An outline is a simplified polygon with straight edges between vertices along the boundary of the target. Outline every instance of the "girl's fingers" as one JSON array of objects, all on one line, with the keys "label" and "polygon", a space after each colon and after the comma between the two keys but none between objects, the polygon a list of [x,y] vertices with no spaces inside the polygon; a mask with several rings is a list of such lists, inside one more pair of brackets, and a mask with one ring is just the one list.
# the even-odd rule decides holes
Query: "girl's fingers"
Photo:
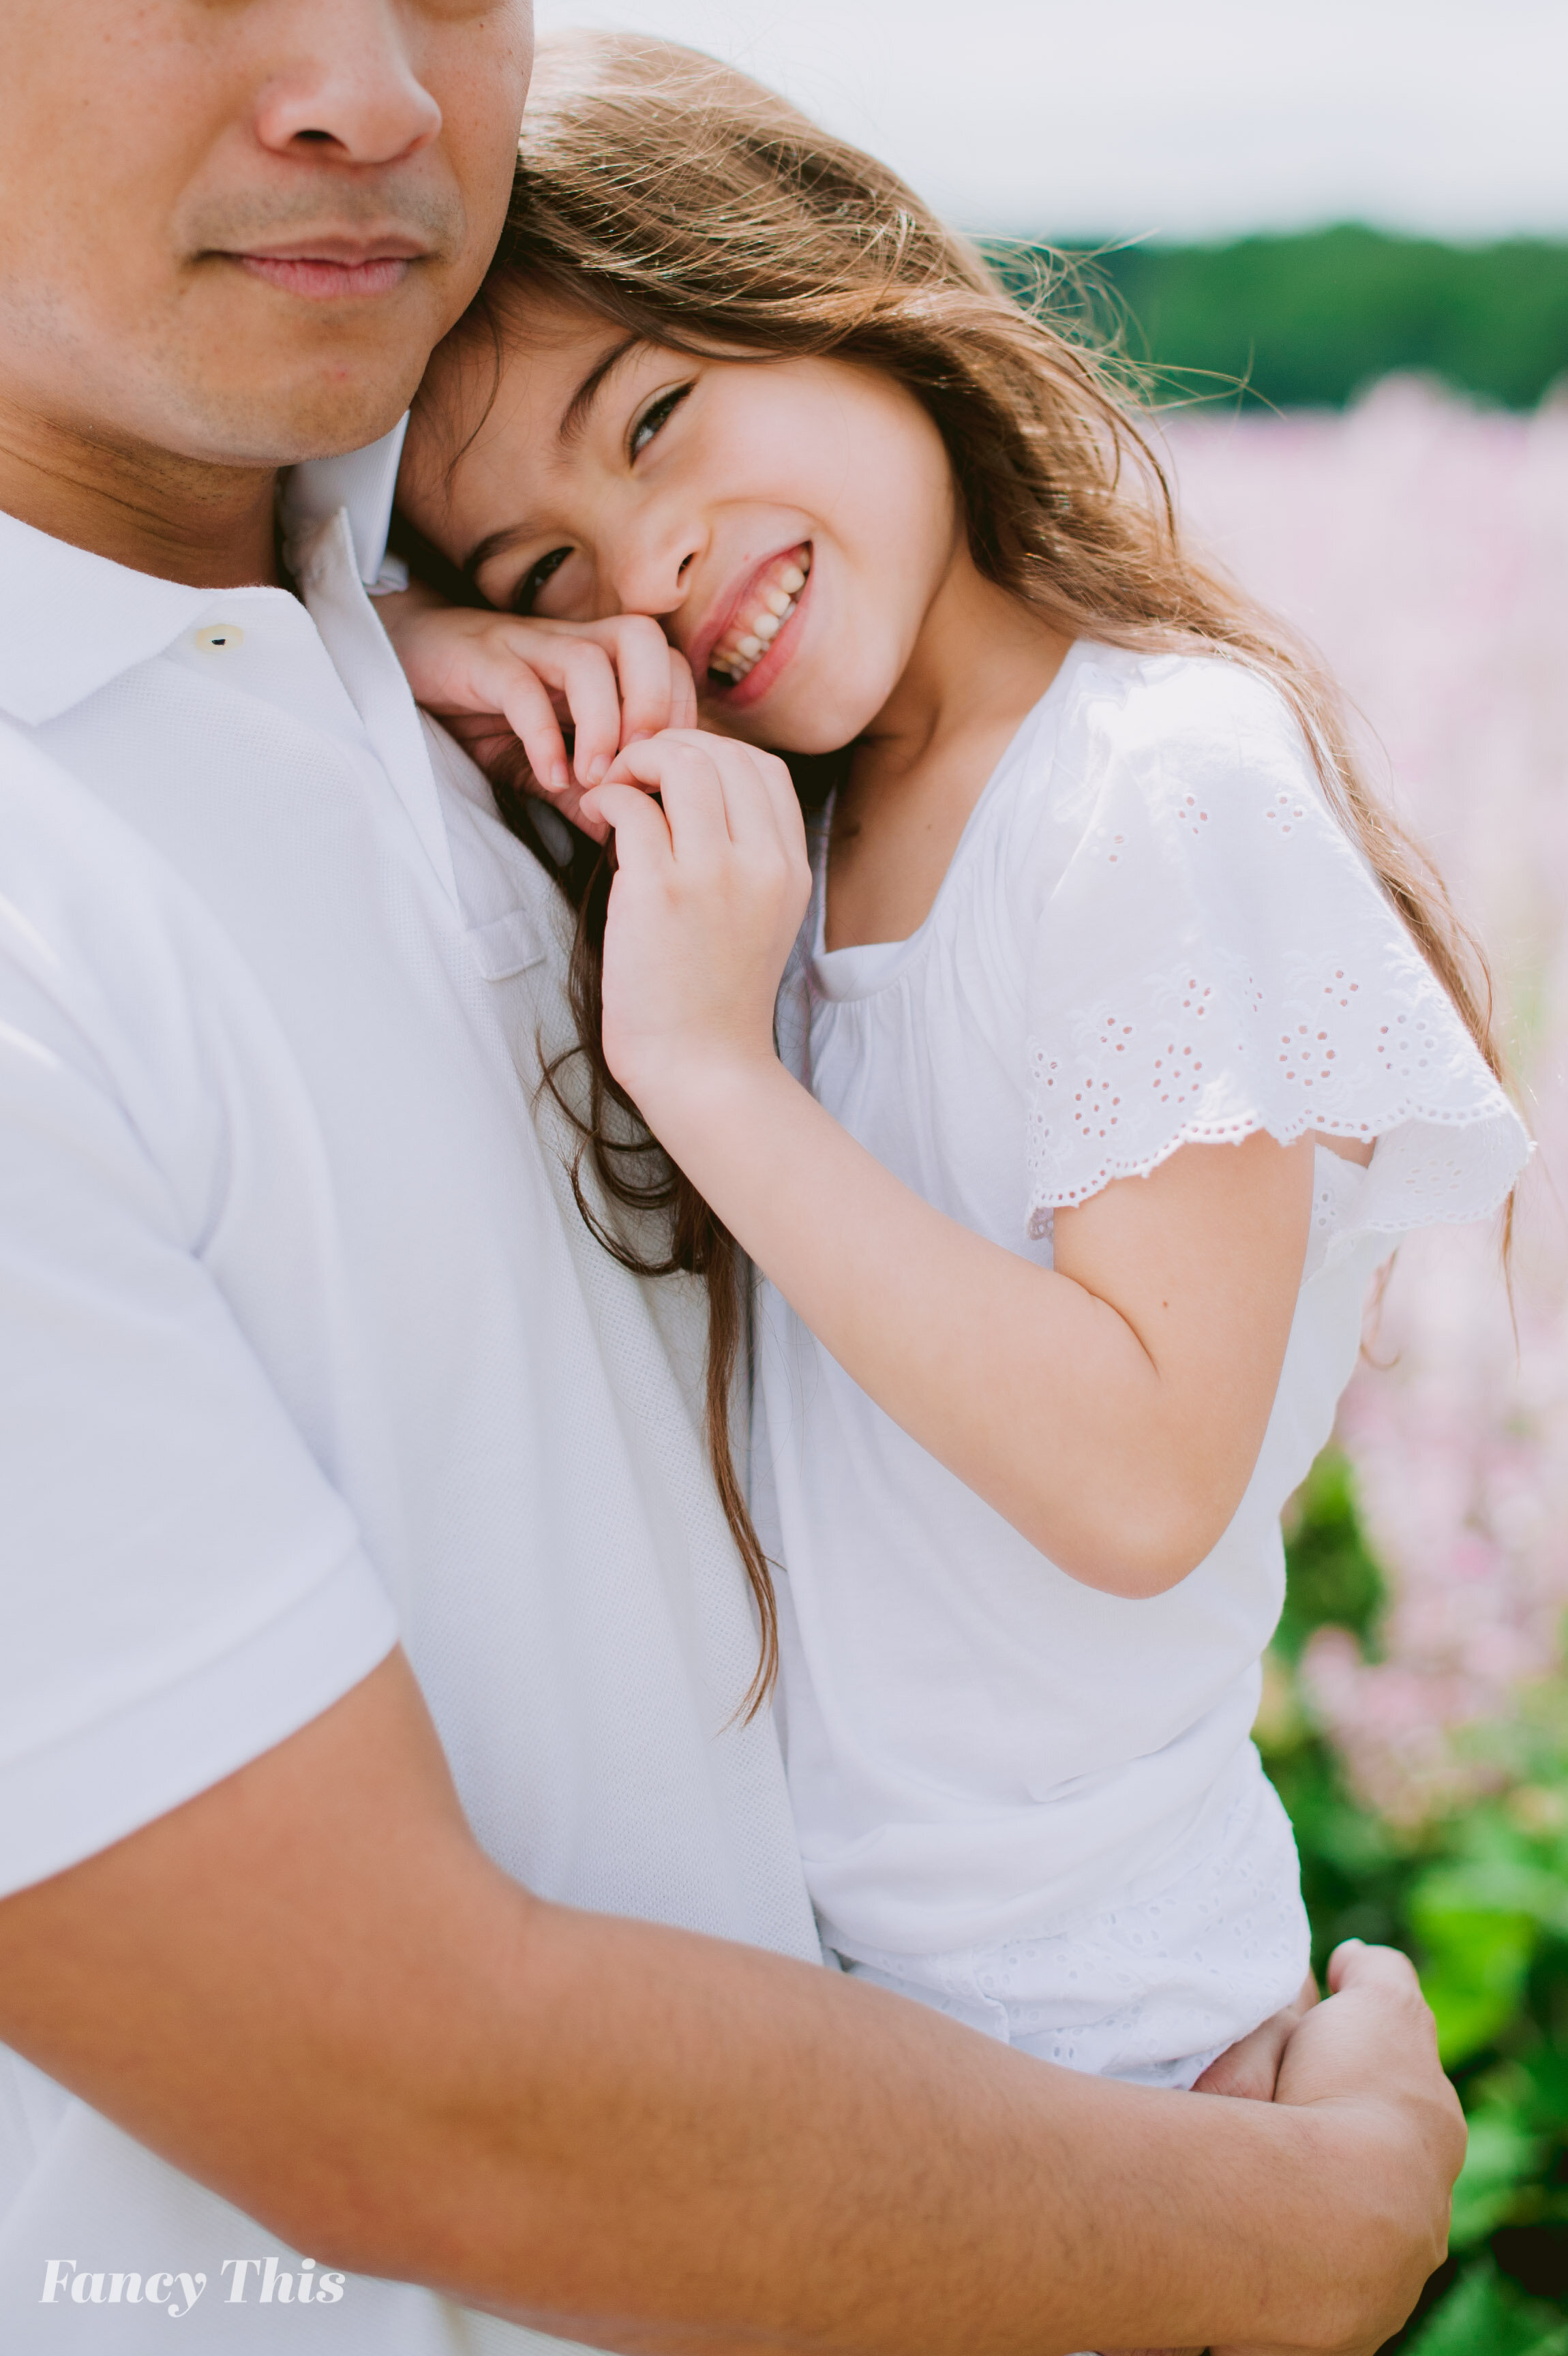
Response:
[{"label": "girl's fingers", "polygon": [[714,867],[734,847],[730,822],[730,798],[725,789],[724,770],[711,744],[681,745],[661,791],[677,866],[695,873]]},{"label": "girl's fingers", "polygon": [[572,767],[579,783],[588,787],[600,782],[607,776],[619,746],[622,724],[620,692],[614,664],[605,648],[585,637],[566,641],[559,654],[561,688],[575,729]]},{"label": "girl's fingers", "polygon": [[781,758],[739,740],[704,735],[702,741],[710,745],[725,782],[732,835],[737,841],[776,841],[788,851],[804,855],[804,827],[802,812],[788,766]]},{"label": "girl's fingers", "polygon": [[[542,790],[558,794],[571,783],[564,744],[548,687],[499,629],[454,634],[455,618],[448,608],[436,614],[420,610],[407,621],[396,643],[417,701],[449,722],[496,719],[496,736],[504,736],[501,721],[521,746],[533,776]],[[466,741],[472,741],[472,729],[464,730]]]},{"label": "girl's fingers", "polygon": [[623,871],[635,873],[639,867],[669,861],[671,854],[671,835],[664,813],[646,790],[622,781],[606,781],[581,797],[581,821],[596,829],[606,828],[615,830],[618,863]]},{"label": "girl's fingers", "polygon": [[676,864],[692,864],[727,850],[730,841],[725,797],[714,757],[723,741],[698,734],[665,731],[658,736],[626,745],[618,755],[610,777],[617,783],[636,783],[660,794]]},{"label": "girl's fingers", "polygon": [[572,785],[571,767],[550,692],[535,672],[511,656],[498,659],[492,665],[493,678],[474,680],[487,707],[500,712],[522,746],[534,779],[544,792],[559,796]]},{"label": "girl's fingers", "polygon": [[[787,767],[779,758],[744,742],[697,732],[671,732],[666,741],[699,750],[716,778],[722,797],[725,830],[733,844],[752,853],[804,860],[804,830],[800,808]],[[675,836],[677,859],[682,854],[679,830]]]},{"label": "girl's fingers", "polygon": [[[624,615],[588,624],[569,624],[422,605],[390,615],[396,647],[418,701],[441,714],[503,712],[524,750],[540,787],[562,795],[574,784],[588,787],[605,778],[621,745],[676,728],[695,728],[698,700],[689,664],[651,616]],[[561,726],[568,714],[575,734],[569,761]]]},{"label": "girl's fingers", "polygon": [[781,841],[794,853],[804,859],[806,854],[804,815],[792,776],[785,761],[777,755],[758,751],[755,755],[762,773],[762,780]]},{"label": "girl's fingers", "polygon": [[677,691],[672,659],[674,653],[659,625],[648,616],[626,616],[605,626],[613,633],[612,648],[621,701],[620,725],[615,749],[638,738],[651,736],[676,723]]},{"label": "girl's fingers", "polygon": [[696,686],[688,659],[677,648],[671,647],[669,650],[671,676],[671,711],[667,724],[671,729],[695,730],[698,724],[699,712]]},{"label": "girl's fingers", "polygon": [[649,616],[621,616],[596,624],[508,623],[509,637],[525,631],[527,659],[566,701],[576,732],[574,764],[578,780],[589,785],[603,777],[621,745],[696,719],[696,697],[688,663],[669,643],[659,625]]},{"label": "girl's fingers", "polygon": [[724,785],[730,835],[737,845],[779,851],[791,848],[797,836],[804,842],[798,805],[785,766],[776,757],[747,744],[721,740],[714,758]]},{"label": "girl's fingers", "polygon": [[776,757],[738,741],[693,731],[668,731],[657,738],[623,749],[611,776],[634,780],[661,792],[677,867],[711,866],[727,852],[739,851],[758,873],[764,869],[775,873],[781,889],[805,888],[809,873],[802,818],[787,767]]}]

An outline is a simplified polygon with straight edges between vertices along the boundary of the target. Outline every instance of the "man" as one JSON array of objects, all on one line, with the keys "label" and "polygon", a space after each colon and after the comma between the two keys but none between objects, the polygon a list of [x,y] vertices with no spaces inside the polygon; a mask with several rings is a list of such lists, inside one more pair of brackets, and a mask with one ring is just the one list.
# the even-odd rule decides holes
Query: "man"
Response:
[{"label": "man", "polygon": [[526,7],[492,0],[10,0],[0,217],[0,1139],[5,1633],[0,1675],[0,2305],[5,2350],[160,2348],[170,2318],[202,2349],[300,2344],[379,2356],[537,2345],[536,2332],[610,2348],[1025,2355],[1167,2338],[1360,2351],[1398,2323],[1439,2251],[1460,2133],[1408,1966],[1353,1952],[1340,1994],[1295,2034],[1275,2105],[1156,2096],[1049,2070],[820,1967],[768,1725],[736,1719],[755,1643],[739,1570],[703,1470],[676,1302],[627,1275],[588,1237],[532,1085],[564,1022],[544,872],[497,823],[474,773],[421,725],[365,594],[348,514],[297,525],[285,587],[273,541],[275,470],[385,435],[478,278],[501,222],[529,60]]}]

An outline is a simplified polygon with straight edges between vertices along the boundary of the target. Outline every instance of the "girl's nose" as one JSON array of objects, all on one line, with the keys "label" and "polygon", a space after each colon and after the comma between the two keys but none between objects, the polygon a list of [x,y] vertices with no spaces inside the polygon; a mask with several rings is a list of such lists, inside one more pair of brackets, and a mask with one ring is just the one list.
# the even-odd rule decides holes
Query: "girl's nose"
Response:
[{"label": "girl's nose", "polygon": [[628,546],[618,569],[615,585],[623,611],[665,616],[680,609],[693,587],[703,544],[703,536],[688,523],[683,530],[650,530]]}]

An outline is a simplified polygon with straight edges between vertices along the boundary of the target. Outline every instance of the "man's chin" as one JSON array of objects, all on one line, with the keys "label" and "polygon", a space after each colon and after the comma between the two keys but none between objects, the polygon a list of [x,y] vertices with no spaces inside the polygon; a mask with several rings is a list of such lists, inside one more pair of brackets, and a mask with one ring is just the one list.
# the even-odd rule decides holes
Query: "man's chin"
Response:
[{"label": "man's chin", "polygon": [[[223,300],[188,307],[178,340],[131,370],[128,408],[138,408],[145,393],[148,414],[140,422],[145,438],[199,463],[274,468],[360,448],[390,432],[413,399],[432,349],[447,325],[446,309],[460,290],[417,279],[346,318],[336,305],[317,311],[278,295],[261,280],[229,281]],[[164,432],[154,424],[162,410]]]},{"label": "man's chin", "polygon": [[218,467],[276,469],[314,458],[334,456],[371,444],[391,431],[409,407],[423,372],[424,350],[415,357],[386,370],[344,372],[344,381],[292,383],[285,372],[270,384],[261,373],[241,391],[224,392],[201,403],[199,415],[187,415],[185,431],[171,437],[170,454]]},{"label": "man's chin", "polygon": [[418,375],[410,382],[401,382],[394,391],[380,393],[372,400],[327,405],[298,423],[288,435],[286,448],[276,449],[269,463],[281,467],[317,458],[337,456],[374,443],[392,431],[406,412],[417,390]]}]

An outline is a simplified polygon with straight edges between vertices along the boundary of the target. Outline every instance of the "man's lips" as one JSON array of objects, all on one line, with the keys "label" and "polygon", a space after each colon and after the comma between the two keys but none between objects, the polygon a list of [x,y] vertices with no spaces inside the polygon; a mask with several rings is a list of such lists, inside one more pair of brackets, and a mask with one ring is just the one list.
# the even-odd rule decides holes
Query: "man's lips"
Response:
[{"label": "man's lips", "polygon": [[254,251],[235,252],[229,257],[248,273],[286,292],[313,299],[381,295],[393,290],[427,250],[408,241],[379,241],[370,246],[354,246],[338,240],[325,238],[271,252]]}]

